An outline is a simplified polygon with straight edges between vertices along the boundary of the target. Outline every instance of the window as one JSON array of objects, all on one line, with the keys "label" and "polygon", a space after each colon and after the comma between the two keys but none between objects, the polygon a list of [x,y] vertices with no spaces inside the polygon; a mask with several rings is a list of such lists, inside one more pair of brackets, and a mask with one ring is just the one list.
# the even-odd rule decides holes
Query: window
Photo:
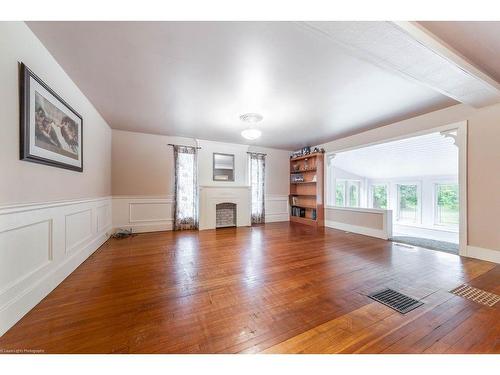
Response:
[{"label": "window", "polygon": [[265,200],[264,196],[265,192],[265,154],[255,153],[250,153],[250,177],[252,202],[251,211],[251,220],[252,224],[261,223],[265,223]]},{"label": "window", "polygon": [[174,230],[198,229],[198,197],[197,174],[197,149],[193,147],[174,145],[175,182],[174,215]]},{"label": "window", "polygon": [[341,207],[345,206],[345,181],[341,181],[343,182],[337,182],[336,185],[335,206],[341,206]]},{"label": "window", "polygon": [[360,181],[350,180],[343,180],[337,179],[335,186],[336,186],[335,193],[335,205],[341,207],[359,207],[360,203]]},{"label": "window", "polygon": [[349,194],[348,205],[350,207],[359,207],[360,195],[360,182],[358,181],[348,181],[347,185]]},{"label": "window", "polygon": [[419,204],[418,193],[418,186],[415,184],[397,184],[398,202],[398,221],[413,223],[417,223],[418,221]]},{"label": "window", "polygon": [[459,224],[459,195],[458,184],[436,184],[435,197],[435,224],[442,225],[455,226]]},{"label": "window", "polygon": [[387,209],[388,205],[387,206],[388,198],[388,192],[387,185],[383,184],[376,184],[371,186],[371,194],[372,208],[383,209]]}]

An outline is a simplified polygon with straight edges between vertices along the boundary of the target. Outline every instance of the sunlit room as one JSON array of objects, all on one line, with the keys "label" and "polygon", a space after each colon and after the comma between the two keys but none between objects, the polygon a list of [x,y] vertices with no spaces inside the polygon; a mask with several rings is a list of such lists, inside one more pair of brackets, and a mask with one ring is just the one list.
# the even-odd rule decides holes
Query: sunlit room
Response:
[{"label": "sunlit room", "polygon": [[185,8],[177,17],[146,6],[111,8],[97,4],[81,17],[72,13],[50,16],[51,8],[40,6],[40,17],[21,7],[11,18],[0,21],[0,360],[14,355],[115,354],[96,358],[141,358],[140,354],[157,354],[159,359],[192,358],[193,365],[228,357],[240,360],[232,373],[260,361],[300,361],[305,366],[316,361],[380,361],[394,354],[416,354],[446,361],[446,354],[477,354],[463,359],[496,358],[500,349],[500,21],[458,14],[450,19],[421,13],[353,16],[360,8],[350,9],[346,17],[330,11],[279,14],[279,8],[263,9],[260,17],[228,4],[228,15],[203,5]]}]

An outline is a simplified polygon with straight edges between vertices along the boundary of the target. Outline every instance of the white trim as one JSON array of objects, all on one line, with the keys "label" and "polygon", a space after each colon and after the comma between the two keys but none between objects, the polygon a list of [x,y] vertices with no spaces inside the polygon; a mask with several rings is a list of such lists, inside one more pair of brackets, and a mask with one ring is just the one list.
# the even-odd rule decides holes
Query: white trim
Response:
[{"label": "white trim", "polygon": [[365,227],[348,224],[329,220],[325,220],[325,226],[331,228],[350,232],[354,233],[382,239],[387,240],[388,238],[387,233],[383,230]]},{"label": "white trim", "polygon": [[459,123],[457,129],[457,145],[459,153],[459,198],[460,203],[459,212],[459,255],[463,256],[467,256],[468,240],[468,222],[467,211],[468,207],[467,186],[468,179],[467,178],[467,156],[468,148],[467,143],[468,121],[464,121]]},{"label": "white trim", "polygon": [[[396,214],[395,221],[397,224],[406,225],[421,225],[422,221],[422,182],[413,180],[395,180],[394,183],[396,190],[396,205],[395,210]],[[417,222],[405,221],[400,221],[400,191],[399,186],[409,186],[413,185],[417,187],[417,209],[416,216]]]},{"label": "white trim", "polygon": [[113,199],[140,200],[166,200],[173,203],[174,195],[113,195],[112,198]]},{"label": "white trim", "polygon": [[38,202],[7,205],[0,206],[0,215],[15,213],[23,212],[42,209],[78,204],[86,203],[103,201],[108,200],[112,198],[111,196],[107,196],[103,197],[82,199],[64,200],[49,201],[45,203]]},{"label": "white trim", "polygon": [[147,233],[152,232],[171,231],[173,228],[173,219],[170,219],[163,222],[149,222],[146,224],[132,224],[114,225],[112,229],[114,233],[120,229],[132,229],[132,233]]},{"label": "white trim", "polygon": [[[459,232],[458,225],[450,224],[445,224],[439,223],[438,218],[439,214],[438,199],[438,187],[441,185],[456,185],[458,189],[459,187],[458,181],[447,180],[443,181],[435,181],[435,180],[431,182],[433,186],[432,192],[433,208],[433,224],[435,228],[451,231]],[[459,204],[460,206],[460,201]]]},{"label": "white trim", "polygon": [[494,262],[500,264],[500,250],[495,250],[483,248],[472,246],[467,246],[467,255],[465,256],[469,257],[487,261]]},{"label": "white trim", "polygon": [[373,208],[363,208],[353,207],[333,206],[327,206],[324,208],[329,209],[339,210],[352,211],[359,212],[374,213],[383,214],[387,212],[385,211],[392,211],[390,210],[379,209]]},{"label": "white trim", "polygon": [[390,184],[386,182],[373,182],[371,183],[367,183],[367,190],[366,188],[367,196],[367,205],[372,208],[373,208],[373,199],[374,187],[379,186],[384,186],[386,190],[386,201],[387,209],[389,209],[390,205]]},{"label": "white trim", "polygon": [[[480,81],[492,94],[500,92],[500,84],[476,67],[453,48],[417,22],[415,21],[392,21],[393,23],[406,32],[413,38],[420,43],[440,55],[463,71]],[[449,96],[449,93],[439,90],[437,90],[448,96]],[[460,98],[453,98],[461,102]]]}]

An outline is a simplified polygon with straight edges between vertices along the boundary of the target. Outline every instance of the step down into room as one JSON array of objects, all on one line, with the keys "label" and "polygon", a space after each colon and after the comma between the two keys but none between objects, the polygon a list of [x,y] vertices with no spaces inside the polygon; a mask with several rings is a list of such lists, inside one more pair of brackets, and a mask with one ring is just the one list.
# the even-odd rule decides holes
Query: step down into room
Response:
[{"label": "step down into room", "polygon": [[385,289],[368,295],[368,297],[385,305],[403,314],[407,313],[424,304],[422,302],[412,298],[394,290],[390,289]]}]

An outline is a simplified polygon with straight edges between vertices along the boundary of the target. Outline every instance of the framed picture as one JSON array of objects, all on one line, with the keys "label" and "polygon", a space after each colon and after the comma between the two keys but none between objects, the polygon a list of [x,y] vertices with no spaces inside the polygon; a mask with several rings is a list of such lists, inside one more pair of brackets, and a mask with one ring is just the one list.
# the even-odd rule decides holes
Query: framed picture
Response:
[{"label": "framed picture", "polygon": [[27,67],[21,63],[20,70],[20,159],[81,172],[83,171],[83,118]]}]

